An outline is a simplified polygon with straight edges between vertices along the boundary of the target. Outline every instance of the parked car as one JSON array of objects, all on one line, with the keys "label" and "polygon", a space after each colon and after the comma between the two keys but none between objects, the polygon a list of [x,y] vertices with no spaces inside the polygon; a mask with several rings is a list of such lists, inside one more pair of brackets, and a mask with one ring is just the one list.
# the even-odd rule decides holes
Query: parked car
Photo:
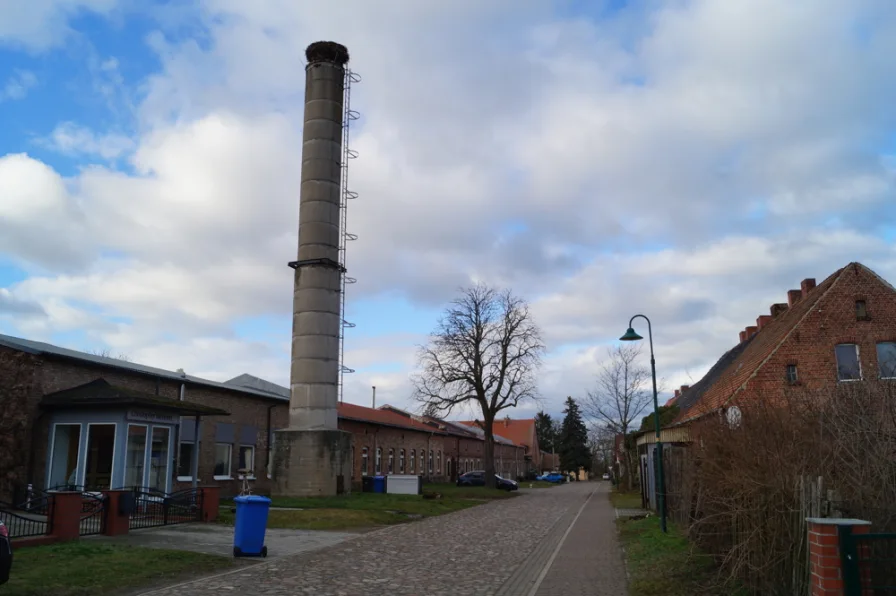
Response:
[{"label": "parked car", "polygon": [[602,479],[605,480],[610,480],[610,475],[609,473],[605,473],[602,475]]},{"label": "parked car", "polygon": [[552,473],[545,474],[537,478],[537,480],[554,483],[561,483],[565,482],[567,477],[563,474],[558,472],[550,472]]},{"label": "parked car", "polygon": [[8,529],[1,519],[0,522],[0,585],[7,583],[9,579],[13,556]]},{"label": "parked car", "polygon": [[[457,481],[457,486],[484,486],[485,482],[485,471],[471,471],[460,476]],[[509,491],[518,490],[518,483],[512,480],[507,479],[495,474],[496,488]]]}]

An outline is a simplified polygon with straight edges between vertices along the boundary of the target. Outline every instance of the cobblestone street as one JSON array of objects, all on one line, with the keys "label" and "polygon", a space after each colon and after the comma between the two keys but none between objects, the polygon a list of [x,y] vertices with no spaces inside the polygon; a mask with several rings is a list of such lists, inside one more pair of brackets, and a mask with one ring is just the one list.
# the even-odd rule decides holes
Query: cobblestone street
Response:
[{"label": "cobblestone street", "polygon": [[[322,596],[435,595],[526,595],[538,588],[537,594],[567,593],[554,590],[573,588],[579,570],[583,570],[582,581],[590,584],[607,576],[604,587],[615,591],[593,591],[589,594],[624,594],[624,574],[613,522],[613,511],[606,496],[607,483],[574,483],[550,489],[535,489],[517,498],[491,503],[443,516],[360,535],[328,548],[288,556],[226,574],[146,593],[155,596],[203,596],[228,592],[271,596],[309,594]],[[564,563],[566,557],[575,557],[575,566]],[[585,593],[586,586],[583,582],[580,589],[572,593]]]}]

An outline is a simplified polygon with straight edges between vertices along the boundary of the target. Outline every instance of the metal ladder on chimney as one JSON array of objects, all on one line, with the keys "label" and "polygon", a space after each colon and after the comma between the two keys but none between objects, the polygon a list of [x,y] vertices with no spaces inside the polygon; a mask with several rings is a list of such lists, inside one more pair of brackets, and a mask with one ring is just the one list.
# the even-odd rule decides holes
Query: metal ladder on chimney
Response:
[{"label": "metal ladder on chimney", "polygon": [[348,202],[358,198],[358,193],[350,190],[348,186],[349,178],[348,174],[350,161],[358,157],[358,152],[350,148],[350,131],[351,123],[360,117],[360,113],[351,109],[351,84],[360,82],[361,77],[346,67],[344,85],[342,147],[340,197],[340,231],[339,262],[343,269],[340,292],[340,318],[341,322],[339,334],[339,360],[338,399],[342,403],[344,395],[344,375],[356,372],[344,364],[345,329],[354,328],[355,324],[345,320],[345,306],[346,286],[357,282],[356,278],[348,276],[346,272],[346,256],[347,242],[358,240],[358,235],[347,232],[347,222]]}]

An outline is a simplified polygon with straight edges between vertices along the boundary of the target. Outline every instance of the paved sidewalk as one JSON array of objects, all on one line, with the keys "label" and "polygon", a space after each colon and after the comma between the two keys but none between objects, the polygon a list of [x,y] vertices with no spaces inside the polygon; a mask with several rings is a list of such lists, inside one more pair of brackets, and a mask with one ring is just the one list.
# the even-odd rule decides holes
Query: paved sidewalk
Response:
[{"label": "paved sidewalk", "polygon": [[628,593],[624,563],[615,525],[615,512],[608,499],[609,483],[602,483],[581,511],[562,544],[536,593],[537,596],[624,596]]},{"label": "paved sidewalk", "polygon": [[[232,557],[234,528],[230,526],[202,523],[193,523],[130,531],[128,535],[112,537],[102,536],[85,537],[84,540],[153,548],[181,550]],[[354,537],[358,533],[278,529],[268,529],[266,533],[266,543],[270,558],[283,557],[302,552],[324,548]],[[239,558],[239,562],[248,564],[262,562],[262,558]]]},{"label": "paved sidewalk", "polygon": [[[202,596],[224,593],[251,594],[261,596],[308,594],[320,596],[494,596],[499,594],[526,596],[535,586],[547,564],[552,561],[542,585],[553,590],[552,572],[562,573],[565,568],[564,556],[579,556],[584,553],[565,552],[572,547],[602,549],[584,563],[598,566],[603,584],[609,586],[622,585],[622,591],[589,593],[625,596],[624,584],[614,584],[616,571],[605,571],[601,562],[610,563],[609,548],[615,548],[615,527],[601,517],[606,513],[613,519],[604,484],[583,482],[530,491],[516,498],[498,501],[418,522],[383,529],[349,538],[336,545],[310,552],[287,556],[232,572],[151,592],[155,596]],[[599,545],[585,544],[587,524],[599,523]],[[578,576],[583,587],[593,580],[590,569],[585,577]],[[578,515],[578,521],[567,531]]]}]

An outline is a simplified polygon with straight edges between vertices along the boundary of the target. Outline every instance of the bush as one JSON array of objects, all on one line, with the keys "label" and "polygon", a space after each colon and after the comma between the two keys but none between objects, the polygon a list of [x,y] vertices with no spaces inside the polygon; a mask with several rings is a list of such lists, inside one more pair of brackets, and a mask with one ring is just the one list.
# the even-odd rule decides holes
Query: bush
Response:
[{"label": "bush", "polygon": [[717,558],[725,575],[742,580],[754,594],[791,596],[807,593],[809,576],[805,517],[856,517],[871,521],[876,532],[896,531],[896,466],[892,464],[896,446],[896,392],[890,383],[865,381],[822,392],[794,388],[782,395],[766,395],[747,403],[737,403],[743,414],[736,428],[728,424],[723,416],[711,416],[692,427],[692,446],[686,449],[671,449],[668,456],[668,499],[670,516],[688,525],[691,538]]}]

